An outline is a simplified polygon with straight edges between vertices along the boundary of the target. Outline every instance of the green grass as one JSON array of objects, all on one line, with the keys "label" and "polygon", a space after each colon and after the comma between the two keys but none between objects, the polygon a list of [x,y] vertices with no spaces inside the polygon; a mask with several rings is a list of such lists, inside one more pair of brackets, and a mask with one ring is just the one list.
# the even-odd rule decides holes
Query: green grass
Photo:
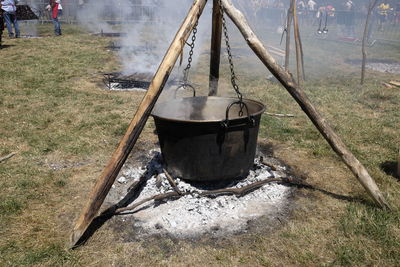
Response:
[{"label": "green grass", "polygon": [[[304,38],[308,79],[303,85],[310,99],[352,151],[366,167],[393,206],[393,212],[379,210],[290,96],[281,86],[266,79],[268,74],[255,56],[234,58],[239,85],[245,97],[265,102],[270,113],[293,113],[295,118],[280,118],[264,115],[261,121],[260,138],[276,146],[275,152],[279,157],[304,173],[309,183],[329,192],[349,197],[350,201],[334,198],[317,190],[301,189],[295,199],[296,208],[285,223],[273,232],[250,233],[219,240],[184,241],[161,238],[156,242],[146,241],[125,243],[118,239],[112,229],[104,224],[84,247],[71,251],[65,248],[74,222],[96,178],[103,168],[126,129],[143,94],[139,93],[109,92],[102,89],[100,72],[107,72],[120,69],[114,53],[104,50],[110,40],[89,35],[74,25],[64,25],[64,36],[59,38],[49,37],[38,39],[5,39],[5,44],[13,45],[0,51],[3,60],[0,65],[0,124],[0,157],[16,151],[15,156],[0,165],[0,266],[36,265],[40,266],[81,265],[198,265],[229,266],[235,265],[258,266],[398,266],[400,246],[400,185],[397,179],[385,173],[380,167],[383,162],[396,160],[399,146],[400,112],[400,90],[383,88],[381,82],[399,78],[395,75],[368,71],[365,86],[359,86],[359,67],[344,64],[346,58],[357,59],[361,48],[344,44]],[[191,77],[196,84],[208,84],[208,57],[204,54],[192,70]],[[399,47],[392,45],[378,45],[368,49],[371,57],[389,57],[400,61]],[[230,85],[227,61],[223,57],[221,68],[221,92],[234,96]],[[233,34],[232,41],[234,47],[245,47],[244,40]],[[145,142],[155,125],[149,121],[141,140]],[[42,25],[38,32],[48,36],[52,31],[52,25]],[[264,41],[275,46],[278,35],[267,34]],[[207,95],[207,86],[199,86],[198,95]]]}]

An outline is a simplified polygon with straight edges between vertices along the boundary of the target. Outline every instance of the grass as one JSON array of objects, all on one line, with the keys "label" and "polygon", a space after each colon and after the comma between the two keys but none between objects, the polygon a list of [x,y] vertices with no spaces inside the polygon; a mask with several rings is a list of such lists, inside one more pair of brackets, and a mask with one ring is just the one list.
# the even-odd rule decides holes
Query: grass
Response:
[{"label": "grass", "polygon": [[[338,43],[304,38],[308,78],[304,87],[311,100],[368,170],[393,206],[392,213],[378,209],[352,175],[291,98],[280,85],[267,81],[267,74],[254,56],[234,58],[240,86],[245,96],[266,103],[270,112],[293,113],[297,117],[284,119],[263,115],[259,139],[273,144],[275,155],[303,173],[309,183],[322,190],[299,189],[294,201],[295,209],[285,223],[272,232],[252,232],[217,240],[173,240],[167,237],[126,243],[105,223],[84,247],[73,251],[65,249],[72,226],[95,180],[111,155],[134,113],[144,93],[112,92],[102,90],[99,73],[118,70],[120,66],[114,53],[107,51],[108,39],[92,36],[72,25],[64,25],[64,36],[38,39],[5,39],[6,48],[0,50],[2,61],[0,65],[0,101],[1,123],[0,156],[17,152],[14,157],[0,164],[0,266],[36,265],[44,266],[75,265],[197,265],[228,266],[236,265],[257,266],[366,266],[398,266],[400,246],[400,221],[399,180],[381,170],[381,163],[396,161],[399,146],[400,110],[400,90],[381,87],[382,81],[398,78],[398,75],[368,72],[365,86],[359,86],[359,67],[344,64],[346,58],[359,58],[359,47]],[[196,84],[208,83],[208,56],[202,55],[190,76]],[[368,50],[371,57],[390,57],[400,62],[397,45],[377,45]],[[221,68],[221,92],[234,95],[229,84],[229,68],[224,57]],[[153,123],[149,122],[137,146],[153,140]],[[51,35],[52,25],[41,25],[39,34]],[[233,47],[246,47],[238,36],[232,35]],[[277,46],[278,36],[267,36],[265,41]],[[198,95],[205,95],[208,89],[204,86],[198,89]]]}]

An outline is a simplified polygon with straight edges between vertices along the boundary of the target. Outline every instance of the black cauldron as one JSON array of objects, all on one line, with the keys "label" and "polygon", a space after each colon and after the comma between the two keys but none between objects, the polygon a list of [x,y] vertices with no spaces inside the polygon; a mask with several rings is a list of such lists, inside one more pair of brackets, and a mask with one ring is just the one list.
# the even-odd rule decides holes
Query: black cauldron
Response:
[{"label": "black cauldron", "polygon": [[[168,172],[172,175],[186,180],[201,181],[215,181],[240,178],[246,176],[253,164],[256,150],[260,118],[265,109],[265,105],[256,101],[244,99],[242,103],[235,98],[201,96],[176,99],[156,104],[152,114],[154,119],[162,153]],[[239,116],[241,109],[243,114]]]}]

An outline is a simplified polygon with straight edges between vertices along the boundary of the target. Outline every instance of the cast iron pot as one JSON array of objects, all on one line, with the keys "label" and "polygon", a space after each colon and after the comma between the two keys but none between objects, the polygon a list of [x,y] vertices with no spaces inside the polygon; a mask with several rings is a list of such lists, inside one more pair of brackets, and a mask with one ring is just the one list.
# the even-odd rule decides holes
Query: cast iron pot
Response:
[{"label": "cast iron pot", "polygon": [[232,179],[246,176],[253,164],[256,150],[260,118],[266,107],[261,103],[253,100],[243,99],[243,116],[239,116],[241,104],[236,98],[214,97],[201,96],[177,99],[157,104],[152,113],[154,119],[162,153],[168,172],[175,177],[180,177],[185,180],[202,181],[212,181]]}]

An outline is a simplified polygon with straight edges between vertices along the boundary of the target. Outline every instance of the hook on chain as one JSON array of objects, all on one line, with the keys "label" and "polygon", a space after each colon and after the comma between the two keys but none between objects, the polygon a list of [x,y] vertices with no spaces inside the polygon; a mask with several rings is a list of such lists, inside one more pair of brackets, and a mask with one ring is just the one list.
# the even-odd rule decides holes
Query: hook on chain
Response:
[{"label": "hook on chain", "polygon": [[237,84],[237,78],[235,73],[231,50],[226,22],[224,15],[224,8],[221,0],[219,0],[219,5],[222,19],[222,23],[225,42],[227,52],[228,56],[228,60],[230,65],[231,78],[231,82],[232,86],[236,93],[239,100],[240,105],[239,116],[243,116],[243,109],[245,105],[243,101],[243,97],[238,85]]}]

